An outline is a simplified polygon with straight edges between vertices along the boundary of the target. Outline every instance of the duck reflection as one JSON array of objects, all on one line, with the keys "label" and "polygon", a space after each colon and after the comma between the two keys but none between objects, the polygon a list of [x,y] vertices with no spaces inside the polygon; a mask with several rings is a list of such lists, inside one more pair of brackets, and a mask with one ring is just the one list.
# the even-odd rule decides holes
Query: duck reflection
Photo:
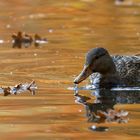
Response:
[{"label": "duck reflection", "polygon": [[127,123],[129,119],[128,116],[128,112],[124,110],[117,110],[113,107],[118,103],[123,104],[127,104],[140,103],[140,96],[138,91],[128,91],[122,92],[106,90],[107,89],[103,89],[101,90],[97,90],[92,92],[92,96],[93,94],[95,97],[94,101],[91,101],[91,98],[77,94],[75,96],[75,102],[81,104],[85,107],[86,113],[86,117],[88,118],[88,122],[95,122],[97,123],[110,122]]}]

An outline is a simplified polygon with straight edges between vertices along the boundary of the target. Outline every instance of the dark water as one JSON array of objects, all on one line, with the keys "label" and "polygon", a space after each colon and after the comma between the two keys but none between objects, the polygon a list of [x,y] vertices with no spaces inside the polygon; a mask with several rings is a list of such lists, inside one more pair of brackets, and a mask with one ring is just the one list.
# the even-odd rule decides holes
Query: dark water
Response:
[{"label": "dark water", "polygon": [[[122,54],[127,55],[140,54],[140,0],[135,0],[130,4],[126,3],[122,5],[115,5],[113,0],[69,0],[58,0],[60,1],[52,0],[0,0],[0,40],[5,42],[0,44],[0,61],[1,65],[0,76],[0,85],[5,86],[14,85],[23,82],[28,82],[35,80],[38,86],[37,94],[33,96],[28,92],[24,94],[16,96],[11,96],[3,97],[3,95],[0,96],[1,111],[0,116],[0,139],[43,140],[58,140],[91,139],[120,139],[135,140],[139,139],[140,132],[139,134],[140,127],[139,125],[140,107],[138,103],[133,104],[123,103],[116,104],[113,106],[117,109],[123,109],[130,113],[128,123],[106,122],[99,123],[93,122],[87,122],[86,112],[83,105],[75,103],[75,98],[73,95],[73,91],[67,90],[67,87],[72,86],[74,77],[81,71],[84,61],[85,53],[90,49],[99,46],[107,48],[111,54]],[[32,46],[28,48],[22,47],[21,49],[17,48],[12,48],[11,39],[11,34],[18,31],[22,31],[34,36],[36,33],[48,39],[48,43],[35,47],[32,43]],[[109,131],[101,133],[102,132],[95,132],[89,129],[92,125],[108,127]],[[90,96],[92,99],[91,103],[94,102],[95,97],[91,95],[89,91],[82,91],[80,94],[84,96]],[[86,80],[81,86],[88,83]]]}]

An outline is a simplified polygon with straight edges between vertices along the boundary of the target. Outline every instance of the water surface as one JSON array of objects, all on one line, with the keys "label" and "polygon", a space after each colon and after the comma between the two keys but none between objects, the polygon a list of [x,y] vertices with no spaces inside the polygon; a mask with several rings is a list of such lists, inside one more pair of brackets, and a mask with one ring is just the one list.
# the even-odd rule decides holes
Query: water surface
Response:
[{"label": "water surface", "polygon": [[[99,46],[107,48],[111,54],[122,54],[127,55],[140,54],[140,0],[133,0],[133,4],[129,5],[116,6],[113,0],[103,0],[99,1],[95,0],[58,0],[5,0],[0,0],[0,40],[5,43],[0,43],[0,61],[1,65],[0,76],[0,85],[5,86],[14,85],[23,82],[28,82],[35,80],[38,86],[37,94],[33,96],[28,92],[24,94],[16,96],[8,96],[6,97],[0,96],[1,111],[0,116],[0,135],[1,139],[5,139],[38,140],[42,140],[46,139],[51,140],[56,140],[92,139],[117,139],[138,140],[140,134],[139,132],[140,128],[139,124],[140,108],[139,104],[118,104],[114,106],[117,108],[126,110],[130,113],[128,123],[121,124],[115,123],[107,123],[97,124],[93,122],[87,122],[87,118],[85,116],[85,110],[82,105],[76,104],[72,91],[67,90],[67,87],[72,86],[74,77],[81,71],[84,61],[85,53],[90,49]],[[11,33],[22,31],[33,35],[36,33],[48,39],[48,43],[40,45],[39,47],[32,46],[28,48],[22,47],[21,49],[17,48],[12,48],[11,39]],[[94,132],[88,129],[93,125],[110,127],[108,132]],[[90,93],[85,91],[80,94],[90,96]],[[88,83],[86,80],[81,86]]]}]

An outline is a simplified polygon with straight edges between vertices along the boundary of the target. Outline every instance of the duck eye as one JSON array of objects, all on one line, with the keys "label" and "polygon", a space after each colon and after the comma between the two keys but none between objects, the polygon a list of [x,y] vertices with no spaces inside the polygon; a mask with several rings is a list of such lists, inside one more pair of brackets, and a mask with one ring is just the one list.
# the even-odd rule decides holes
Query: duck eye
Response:
[{"label": "duck eye", "polygon": [[98,59],[99,57],[100,56],[95,56],[95,59]]}]

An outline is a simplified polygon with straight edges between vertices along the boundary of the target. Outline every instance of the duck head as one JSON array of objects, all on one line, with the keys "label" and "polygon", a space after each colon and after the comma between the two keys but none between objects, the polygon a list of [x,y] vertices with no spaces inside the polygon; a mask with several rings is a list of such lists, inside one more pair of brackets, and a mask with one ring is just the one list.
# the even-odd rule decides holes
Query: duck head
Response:
[{"label": "duck head", "polygon": [[102,48],[93,48],[95,49],[91,49],[87,54],[86,57],[86,61],[84,67],[82,71],[76,78],[74,81],[75,84],[78,84],[84,80],[93,73],[96,73],[97,72],[104,76],[116,73],[116,68],[114,63],[111,57],[106,49]]}]

